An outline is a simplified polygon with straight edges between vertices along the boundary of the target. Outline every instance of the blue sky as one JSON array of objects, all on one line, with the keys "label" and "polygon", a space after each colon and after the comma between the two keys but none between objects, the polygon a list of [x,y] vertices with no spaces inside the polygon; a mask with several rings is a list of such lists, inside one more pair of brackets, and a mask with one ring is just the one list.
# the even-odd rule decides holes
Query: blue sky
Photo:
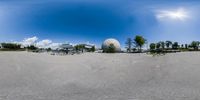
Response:
[{"label": "blue sky", "polygon": [[97,45],[100,46],[103,41],[108,38],[114,38],[118,39],[123,47],[125,42],[126,38],[131,37],[133,38],[136,35],[141,35],[145,37],[149,42],[156,42],[161,40],[165,41],[166,40],[177,41],[183,43],[191,42],[193,40],[199,40],[200,35],[199,31],[200,17],[200,12],[198,11],[200,8],[200,1],[196,0],[129,0],[0,0],[0,42],[18,41],[22,41],[28,38],[36,36],[40,41],[47,39],[52,41],[56,43],[66,42],[77,43],[84,43],[88,41]]}]

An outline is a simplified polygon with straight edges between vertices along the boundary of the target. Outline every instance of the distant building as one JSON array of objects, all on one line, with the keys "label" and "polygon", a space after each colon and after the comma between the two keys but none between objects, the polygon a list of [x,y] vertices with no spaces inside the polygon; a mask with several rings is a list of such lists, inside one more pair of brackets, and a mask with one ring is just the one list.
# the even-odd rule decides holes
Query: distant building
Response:
[{"label": "distant building", "polygon": [[25,46],[23,45],[21,45],[20,48],[25,48]]},{"label": "distant building", "polygon": [[112,38],[108,38],[110,39],[107,39],[103,42],[102,47],[103,52],[108,52],[109,50],[109,48],[112,44],[114,48],[114,52],[121,52],[120,44],[118,40]]},{"label": "distant building", "polygon": [[68,44],[63,44],[59,46],[59,49],[68,50],[73,50],[74,49],[72,45]]},{"label": "distant building", "polygon": [[87,49],[90,49],[96,45],[90,44],[79,44],[82,45]]},{"label": "distant building", "polygon": [[79,44],[74,46],[68,43],[66,44],[62,44],[60,45],[55,49],[51,51],[53,52],[52,55],[57,54],[73,54],[77,53],[90,52],[94,52],[95,50],[95,45],[89,44]]},{"label": "distant building", "polygon": [[89,52],[94,51],[92,49],[94,48],[95,50],[95,45],[93,44],[88,44],[90,43],[86,44],[78,44],[81,45],[83,47],[82,50],[82,52]]},{"label": "distant building", "polygon": [[68,44],[64,44],[60,45],[58,49],[56,49],[64,53],[68,54],[73,52],[74,51],[74,47],[72,45]]}]

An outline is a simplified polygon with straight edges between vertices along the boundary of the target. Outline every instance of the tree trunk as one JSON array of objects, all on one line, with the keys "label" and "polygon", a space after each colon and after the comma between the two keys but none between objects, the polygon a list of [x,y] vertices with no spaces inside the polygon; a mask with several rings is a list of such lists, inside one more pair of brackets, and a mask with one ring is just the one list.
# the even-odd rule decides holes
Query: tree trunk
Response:
[{"label": "tree trunk", "polygon": [[141,45],[139,48],[140,54],[142,51],[141,47],[142,49]]}]

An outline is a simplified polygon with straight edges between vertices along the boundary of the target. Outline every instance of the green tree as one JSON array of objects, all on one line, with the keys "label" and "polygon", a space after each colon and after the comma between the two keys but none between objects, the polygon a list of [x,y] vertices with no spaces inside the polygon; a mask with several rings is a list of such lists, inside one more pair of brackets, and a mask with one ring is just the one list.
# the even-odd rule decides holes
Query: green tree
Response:
[{"label": "green tree", "polygon": [[85,48],[85,46],[83,45],[79,45],[80,50],[81,48],[82,54]]},{"label": "green tree", "polygon": [[108,53],[115,53],[116,49],[114,45],[115,44],[110,44],[106,51]]},{"label": "green tree", "polygon": [[21,48],[21,45],[20,44],[10,43],[1,43],[2,48],[13,50],[16,50]]},{"label": "green tree", "polygon": [[134,40],[133,44],[134,43],[137,48],[138,46],[140,53],[142,51],[142,47],[146,42],[146,38],[145,40],[142,36],[136,35],[138,36],[135,36]]},{"label": "green tree", "polygon": [[77,52],[79,50],[79,46],[77,45],[74,46],[74,47]]},{"label": "green tree", "polygon": [[183,43],[181,46],[182,50],[184,47]]},{"label": "green tree", "polygon": [[127,52],[131,52],[132,46],[132,39],[131,38],[127,38],[126,42],[125,45],[126,43]]},{"label": "green tree", "polygon": [[165,42],[161,41],[160,42],[161,47],[164,51],[165,47]]},{"label": "green tree", "polygon": [[37,46],[31,45],[26,48],[29,50],[37,50],[39,48],[35,47]]},{"label": "green tree", "polygon": [[51,51],[53,49],[50,48],[45,49],[47,50],[47,52]]},{"label": "green tree", "polygon": [[200,42],[198,41],[192,41],[191,45],[190,45],[194,50],[198,50],[198,49]]},{"label": "green tree", "polygon": [[79,44],[75,46],[74,47],[76,51],[80,51],[83,52],[85,48],[85,46],[81,44]]},{"label": "green tree", "polygon": [[92,45],[91,52],[94,52],[95,50],[95,46],[93,46]]},{"label": "green tree", "polygon": [[160,49],[161,45],[160,43],[156,43],[156,49]]},{"label": "green tree", "polygon": [[170,41],[166,41],[165,43],[167,48],[170,48],[168,47],[172,46],[172,42]]},{"label": "green tree", "polygon": [[185,49],[188,49],[188,44],[185,44]]},{"label": "green tree", "polygon": [[150,46],[150,50],[155,50],[156,46],[156,44],[155,43],[151,43]]},{"label": "green tree", "polygon": [[178,49],[179,45],[178,42],[174,42],[172,46],[173,49]]}]

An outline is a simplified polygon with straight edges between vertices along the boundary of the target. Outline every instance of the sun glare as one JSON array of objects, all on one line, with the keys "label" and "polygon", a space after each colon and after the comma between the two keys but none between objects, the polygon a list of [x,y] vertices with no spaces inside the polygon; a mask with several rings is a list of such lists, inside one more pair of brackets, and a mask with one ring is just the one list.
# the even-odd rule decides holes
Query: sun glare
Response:
[{"label": "sun glare", "polygon": [[172,11],[164,10],[166,11],[159,11],[157,15],[155,16],[159,19],[170,19],[179,20],[183,21],[189,17],[187,11],[181,8],[180,9]]}]

